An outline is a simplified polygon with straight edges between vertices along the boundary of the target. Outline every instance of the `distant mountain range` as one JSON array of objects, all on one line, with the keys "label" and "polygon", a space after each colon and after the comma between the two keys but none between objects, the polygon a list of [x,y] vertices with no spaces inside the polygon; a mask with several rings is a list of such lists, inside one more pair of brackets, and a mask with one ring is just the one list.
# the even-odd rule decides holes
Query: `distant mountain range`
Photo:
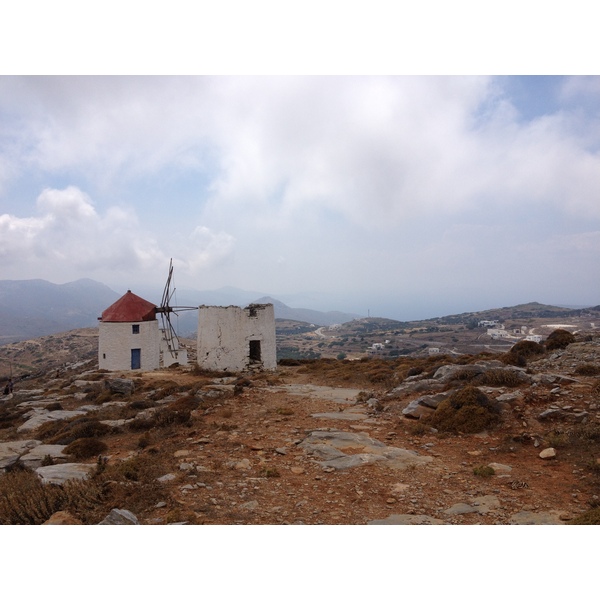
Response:
[{"label": "distant mountain range", "polygon": [[102,311],[119,298],[119,294],[104,284],[88,279],[84,279],[64,284],[55,284],[39,279],[32,280],[0,280],[0,344],[4,344],[79,328],[96,326]]},{"label": "distant mountain range", "polygon": [[[84,327],[95,327],[102,312],[122,295],[102,283],[89,279],[83,279],[63,284],[55,284],[39,279],[29,280],[0,280],[0,345]],[[274,303],[275,318],[302,321],[324,326],[346,322],[360,317],[360,315],[338,312],[322,312],[310,309],[292,308],[273,298],[231,287],[213,291],[182,290],[171,302],[180,306],[219,305],[223,306],[232,305],[245,306],[251,303]],[[197,312],[181,312],[175,323],[181,336],[192,335],[197,331]],[[145,291],[131,290],[150,301],[159,303],[160,293]]]}]

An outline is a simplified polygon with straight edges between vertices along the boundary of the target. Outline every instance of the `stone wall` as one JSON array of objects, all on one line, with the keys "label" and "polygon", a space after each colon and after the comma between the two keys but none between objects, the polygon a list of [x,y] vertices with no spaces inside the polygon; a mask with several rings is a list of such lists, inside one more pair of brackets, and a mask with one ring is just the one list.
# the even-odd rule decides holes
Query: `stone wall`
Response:
[{"label": "stone wall", "polygon": [[275,370],[277,366],[274,308],[272,304],[259,304],[242,308],[235,306],[222,307],[218,306],[199,306],[199,314],[197,344],[197,360],[200,367],[208,370],[238,372],[255,368],[269,370]]}]

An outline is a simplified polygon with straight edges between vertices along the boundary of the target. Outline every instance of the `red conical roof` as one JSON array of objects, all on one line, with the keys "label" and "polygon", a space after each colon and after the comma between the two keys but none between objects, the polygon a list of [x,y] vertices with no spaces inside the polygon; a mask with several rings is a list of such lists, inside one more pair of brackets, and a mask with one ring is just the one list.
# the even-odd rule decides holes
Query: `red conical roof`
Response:
[{"label": "red conical roof", "polygon": [[156,316],[156,305],[134,294],[129,289],[127,293],[105,310],[104,310],[100,319],[103,322],[129,322],[148,321],[155,320]]}]

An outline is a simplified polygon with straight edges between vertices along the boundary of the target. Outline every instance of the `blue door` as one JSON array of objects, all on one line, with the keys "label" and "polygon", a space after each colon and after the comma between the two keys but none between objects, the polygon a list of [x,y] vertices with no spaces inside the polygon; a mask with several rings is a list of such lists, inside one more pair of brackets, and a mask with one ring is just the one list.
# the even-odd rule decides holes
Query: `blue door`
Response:
[{"label": "blue door", "polygon": [[141,367],[141,349],[131,349],[131,369],[140,369]]}]

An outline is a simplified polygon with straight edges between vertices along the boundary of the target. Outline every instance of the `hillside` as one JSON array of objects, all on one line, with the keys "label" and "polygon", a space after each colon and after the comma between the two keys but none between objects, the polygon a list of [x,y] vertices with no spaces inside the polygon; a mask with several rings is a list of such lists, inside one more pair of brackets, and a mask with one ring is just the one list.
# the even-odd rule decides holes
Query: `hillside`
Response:
[{"label": "hillside", "polygon": [[[359,361],[316,360],[279,367],[278,372],[227,376],[181,367],[149,372],[106,373],[96,370],[93,356],[17,381],[13,394],[0,398],[0,524],[68,523],[224,524],[528,524],[599,523],[598,500],[600,493],[600,337],[587,334],[560,348],[537,347],[537,353],[522,356],[526,366],[514,367],[516,355],[402,357],[383,360],[376,357]],[[450,410],[471,406],[464,400],[475,397],[478,401],[462,413],[458,428]]]},{"label": "hillside", "polygon": [[[97,325],[97,320],[103,311],[120,297],[118,293],[101,283],[88,279],[84,279],[64,284],[54,284],[44,280],[0,280],[0,345]],[[203,292],[186,290],[178,292],[174,300],[177,305],[196,306],[204,304],[245,306],[251,303],[274,303],[276,318],[304,321],[318,325],[329,325],[346,322],[360,316],[336,311],[325,312],[300,308],[292,308],[273,298],[264,296],[257,299],[259,294],[229,287],[211,292]],[[185,337],[194,337],[197,330],[197,312],[189,311],[176,315],[174,322],[179,334]],[[150,301],[160,302],[160,294],[147,291],[132,290]]]},{"label": "hillside", "polygon": [[277,319],[293,320],[321,326],[327,326],[344,323],[361,317],[360,315],[335,311],[324,312],[310,309],[298,308],[292,308],[280,301],[268,296],[262,297],[254,301],[254,303],[261,304],[266,304],[270,303],[274,305],[275,317]]},{"label": "hillside", "polygon": [[64,284],[54,284],[40,279],[19,281],[7,280],[0,281],[0,345],[84,327],[93,327],[104,309],[118,299],[119,295],[105,285],[89,279],[84,279]]}]

